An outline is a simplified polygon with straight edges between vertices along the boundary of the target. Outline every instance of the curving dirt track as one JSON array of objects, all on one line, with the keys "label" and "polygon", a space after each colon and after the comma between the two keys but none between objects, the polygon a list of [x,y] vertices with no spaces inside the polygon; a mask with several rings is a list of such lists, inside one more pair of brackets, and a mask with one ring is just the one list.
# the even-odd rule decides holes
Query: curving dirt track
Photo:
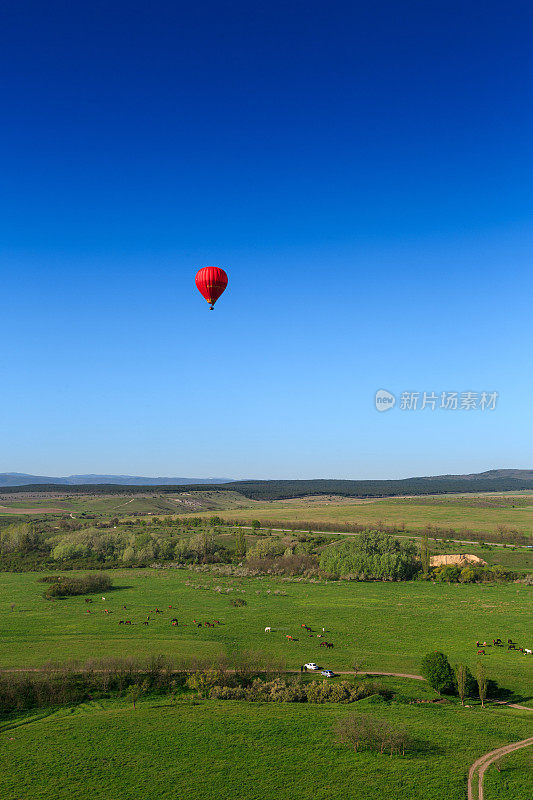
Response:
[{"label": "curving dirt track", "polygon": [[474,792],[474,780],[476,771],[479,769],[478,778],[478,791],[477,800],[483,800],[484,796],[483,791],[483,782],[484,774],[489,765],[501,757],[509,753],[522,748],[533,745],[533,737],[504,746],[483,755],[472,764],[469,771],[468,780],[468,800],[476,800]]}]

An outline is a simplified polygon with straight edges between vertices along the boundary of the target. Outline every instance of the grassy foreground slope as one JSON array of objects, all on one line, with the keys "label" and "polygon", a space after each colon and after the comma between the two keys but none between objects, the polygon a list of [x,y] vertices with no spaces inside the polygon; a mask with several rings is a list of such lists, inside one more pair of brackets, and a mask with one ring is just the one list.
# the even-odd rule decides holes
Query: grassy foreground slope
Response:
[{"label": "grassy foreground slope", "polygon": [[[225,800],[230,797],[266,800],[382,800],[386,787],[407,800],[464,800],[467,769],[477,756],[502,744],[524,738],[530,729],[527,712],[394,704],[376,707],[363,700],[352,706],[332,705],[258,704],[229,701],[202,701],[196,705],[182,701],[173,707],[163,698],[142,701],[135,712],[123,702],[106,702],[60,711],[43,719],[27,717],[25,724],[5,723],[0,727],[0,796],[5,800],[68,800],[75,795],[78,800],[136,800],[143,795],[158,800],[192,797],[196,800]],[[334,721],[357,710],[368,712],[407,730],[418,741],[414,751],[402,758],[363,752],[355,755],[350,748],[334,743]],[[513,800],[528,800],[529,796],[517,782]]]},{"label": "grassy foreground slope", "polygon": [[[225,577],[211,572],[201,573],[184,569],[108,570],[117,588],[87,605],[81,596],[52,601],[42,599],[44,584],[37,582],[42,573],[0,573],[0,634],[2,667],[37,666],[49,661],[163,654],[181,658],[255,653],[260,663],[264,658],[283,662],[292,669],[311,659],[335,669],[351,669],[354,660],[362,661],[366,669],[417,673],[424,653],[437,649],[447,652],[453,664],[460,660],[474,668],[477,660],[475,641],[512,638],[523,646],[531,647],[531,603],[533,588],[522,584],[444,584],[417,582],[381,583],[313,582],[266,577],[256,578]],[[533,657],[501,648],[488,648],[485,663],[489,675],[505,686],[526,694],[530,692]],[[330,651],[319,647],[320,638],[303,634],[301,624],[306,623],[317,631],[325,626],[327,639],[335,644]],[[224,624],[214,628],[196,628],[192,620],[219,620]],[[140,624],[157,606],[164,612],[152,615],[149,626]],[[238,609],[230,604],[232,598],[244,599],[248,604]],[[118,625],[118,619],[132,619],[132,626]],[[180,626],[172,627],[170,621],[176,615]],[[296,636],[297,641],[289,643],[285,634]],[[273,628],[272,634],[264,634],[266,625]]]}]

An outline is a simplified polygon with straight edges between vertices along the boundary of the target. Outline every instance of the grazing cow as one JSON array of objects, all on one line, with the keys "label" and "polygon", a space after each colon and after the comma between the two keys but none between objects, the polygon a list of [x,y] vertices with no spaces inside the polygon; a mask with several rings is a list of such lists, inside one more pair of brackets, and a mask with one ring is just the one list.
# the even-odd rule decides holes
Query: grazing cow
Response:
[{"label": "grazing cow", "polygon": [[533,654],[533,651],[530,649],[525,648],[524,651],[525,654]]},{"label": "grazing cow", "polygon": [[477,655],[485,655],[485,651],[483,650],[478,650],[477,653]]},{"label": "grazing cow", "polygon": [[144,620],[142,624],[147,625],[149,624],[149,620]]},{"label": "grazing cow", "polygon": [[93,602],[91,598],[86,598],[85,601],[85,603],[91,603]]},{"label": "grazing cow", "polygon": [[265,633],[270,633],[271,631],[271,627],[265,627]]},{"label": "grazing cow", "polygon": [[516,645],[514,644],[509,644],[508,646],[508,650],[516,650]]},{"label": "grazing cow", "polygon": [[120,624],[124,624],[124,620],[119,620],[118,622],[119,626]]},{"label": "grazing cow", "polygon": [[327,642],[326,645],[327,648],[333,648],[335,644]]}]

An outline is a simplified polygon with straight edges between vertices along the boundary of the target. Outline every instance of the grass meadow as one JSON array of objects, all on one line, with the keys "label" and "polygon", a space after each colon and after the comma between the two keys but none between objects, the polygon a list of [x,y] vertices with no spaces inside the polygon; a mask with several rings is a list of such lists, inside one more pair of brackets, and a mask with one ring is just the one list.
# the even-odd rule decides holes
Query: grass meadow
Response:
[{"label": "grass meadow", "polygon": [[0,502],[0,516],[11,516],[21,509],[34,510],[37,516],[44,509],[56,508],[58,514],[77,514],[116,515],[123,517],[133,513],[161,515],[174,514],[209,515],[214,512],[225,518],[247,520],[252,519],[297,522],[304,526],[305,522],[374,525],[379,524],[405,526],[408,531],[418,531],[430,525],[458,530],[467,529],[482,532],[494,532],[499,525],[518,530],[527,535],[533,536],[533,493],[429,496],[425,497],[369,499],[365,500],[334,497],[301,498],[292,500],[260,502],[250,500],[237,492],[207,491],[169,494],[148,493],[144,495],[66,495],[62,497],[33,494],[19,498],[8,494]]},{"label": "grass meadow", "polygon": [[[273,577],[239,578],[184,569],[127,569],[107,571],[115,586],[103,602],[98,595],[90,605],[81,596],[47,601],[42,596],[45,585],[37,581],[44,573],[0,573],[0,667],[38,666],[46,663],[114,657],[168,655],[179,659],[254,656],[259,663],[268,660],[295,669],[310,659],[336,670],[350,670],[355,660],[368,670],[417,673],[424,653],[438,649],[448,654],[451,663],[464,662],[474,669],[478,659],[475,641],[511,638],[525,647],[532,647],[532,588],[522,584],[442,584],[419,582],[389,583],[364,583],[288,580]],[[491,646],[484,659],[488,675],[525,698],[530,697],[533,657]],[[300,626],[304,622],[318,632],[325,626],[327,640],[335,643],[332,650],[319,647],[321,639],[304,634]],[[220,620],[223,624],[214,628],[196,628],[192,620]],[[237,609],[230,604],[233,598],[245,599],[246,605]],[[132,626],[118,625],[119,619],[132,619]],[[174,615],[180,620],[177,628],[169,623]],[[293,635],[298,641],[287,642],[286,634]],[[150,614],[149,626],[140,624]],[[272,633],[265,634],[264,627],[272,626]],[[164,611],[154,615],[156,606]]]},{"label": "grass meadow", "polygon": [[514,752],[502,758],[497,762],[500,768],[499,772],[495,763],[488,768],[484,778],[484,792],[486,800],[508,800],[508,798],[524,798],[528,800],[533,797],[533,749],[529,747]]},{"label": "grass meadow", "polygon": [[304,499],[255,503],[252,508],[236,508],[226,515],[232,519],[250,519],[251,513],[255,519],[300,522],[322,522],[344,524],[365,524],[404,525],[409,530],[421,530],[429,525],[460,530],[464,528],[482,532],[495,531],[498,526],[517,529],[526,534],[533,535],[533,495],[516,496],[514,505],[509,495],[495,496],[491,503],[482,495],[475,497],[467,496],[358,500],[336,498],[326,501],[319,498],[314,500]]},{"label": "grass meadow", "polygon": [[[149,697],[139,703],[135,711],[123,700],[96,702],[52,713],[27,715],[0,723],[0,796],[5,800],[69,800],[74,795],[80,800],[136,800],[145,795],[158,800],[190,797],[196,800],[225,800],[230,797],[258,800],[383,800],[385,788],[409,800],[464,800],[468,766],[483,753],[505,743],[524,738],[530,731],[529,713],[508,709],[462,709],[457,706],[419,706],[394,703],[373,706],[368,699],[353,705],[306,705],[181,699],[173,706],[166,698]],[[355,711],[369,712],[407,730],[416,741],[415,749],[402,757],[359,752],[335,742],[334,727],[336,720]],[[512,800],[529,800],[526,775],[523,770],[514,774]]]}]

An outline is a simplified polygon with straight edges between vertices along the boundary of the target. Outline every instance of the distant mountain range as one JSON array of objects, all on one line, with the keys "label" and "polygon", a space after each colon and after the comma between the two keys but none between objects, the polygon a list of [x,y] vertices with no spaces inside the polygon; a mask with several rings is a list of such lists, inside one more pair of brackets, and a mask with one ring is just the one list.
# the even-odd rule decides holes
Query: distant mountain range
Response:
[{"label": "distant mountain range", "polygon": [[138,486],[166,486],[206,484],[223,484],[230,483],[232,479],[222,478],[205,478],[149,477],[118,475],[105,475],[97,474],[75,475],[64,477],[50,477],[11,472],[13,473],[0,473],[0,487],[8,487],[12,486],[52,484],[57,485],[97,485],[104,484]]},{"label": "distant mountain range", "polygon": [[218,491],[229,491],[238,492],[252,500],[266,501],[321,495],[333,495],[349,497],[386,497],[435,494],[511,491],[533,490],[533,470],[511,469],[497,469],[475,474],[446,475],[390,480],[347,480],[325,479],[303,480],[242,480],[230,481],[220,478],[199,479],[113,475],[75,475],[61,478],[12,473],[0,473],[0,489],[5,493],[15,493],[23,491],[58,492],[92,494],[136,494],[155,487],[162,493],[180,491],[201,491],[203,487],[210,486]]}]

